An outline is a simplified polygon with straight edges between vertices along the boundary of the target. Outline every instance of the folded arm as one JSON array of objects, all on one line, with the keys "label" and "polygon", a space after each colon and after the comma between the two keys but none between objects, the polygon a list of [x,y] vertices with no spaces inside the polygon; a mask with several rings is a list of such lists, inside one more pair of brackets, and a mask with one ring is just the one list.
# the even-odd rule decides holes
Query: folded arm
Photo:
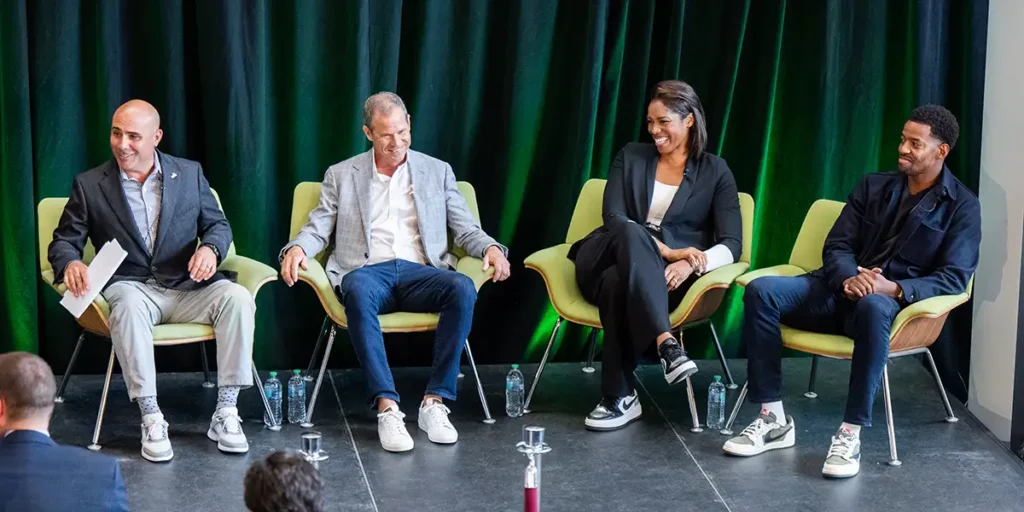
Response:
[{"label": "folded arm", "polygon": [[74,261],[81,260],[83,251],[88,238],[88,223],[89,215],[85,195],[80,182],[77,176],[73,182],[71,194],[62,214],[59,222],[53,233],[52,240],[48,247],[48,259],[54,271],[54,284],[61,284],[64,280],[64,274],[68,264]]},{"label": "folded arm", "polygon": [[200,165],[198,171],[199,179],[200,209],[197,221],[198,232],[201,243],[213,245],[216,249],[218,264],[224,261],[227,256],[233,235],[230,225],[211,190],[209,184],[204,175],[202,167]]},{"label": "folded arm", "polygon": [[969,281],[978,266],[981,237],[981,220],[980,203],[975,200],[962,205],[955,214],[941,245],[936,254],[936,270],[923,277],[895,281],[903,292],[905,302],[912,303],[937,296],[958,294],[965,291]]},{"label": "folded arm", "polygon": [[445,191],[447,226],[452,231],[454,244],[464,249],[466,253],[474,257],[483,258],[488,248],[495,246],[507,257],[508,249],[486,234],[472,214],[465,199],[458,190],[458,184],[450,165],[446,164],[445,169],[444,187]]},{"label": "folded arm", "polygon": [[823,248],[823,268],[825,272],[829,288],[835,291],[842,291],[844,281],[858,274],[858,265],[856,261],[856,256],[861,246],[859,236],[861,220],[864,214],[865,203],[867,198],[867,180],[862,180],[856,189],[848,195],[848,200],[826,238]]},{"label": "folded arm", "polygon": [[307,257],[312,258],[321,252],[328,244],[334,234],[338,209],[338,177],[333,169],[328,169],[322,184],[318,205],[309,214],[307,223],[303,226],[297,236],[286,245],[280,252],[279,259],[283,261],[286,252],[294,246],[300,246]]}]

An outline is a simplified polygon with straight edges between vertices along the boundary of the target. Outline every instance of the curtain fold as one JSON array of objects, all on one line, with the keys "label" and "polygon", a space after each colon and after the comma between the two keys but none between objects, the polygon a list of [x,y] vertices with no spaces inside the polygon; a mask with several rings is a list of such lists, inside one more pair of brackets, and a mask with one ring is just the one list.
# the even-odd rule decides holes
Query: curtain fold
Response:
[{"label": "curtain fold", "polygon": [[[710,150],[727,159],[740,189],[756,197],[754,266],[784,263],[808,206],[819,197],[842,200],[864,173],[894,168],[900,129],[911,108],[926,101],[946,104],[960,118],[962,137],[948,164],[971,188],[977,188],[988,3],[947,0],[878,0],[659,2],[653,0],[511,1],[298,0],[294,2],[210,0],[124,1],[10,0],[0,3],[0,157],[2,268],[0,279],[0,350],[36,350],[62,370],[79,330],[39,279],[35,205],[44,197],[67,195],[73,176],[109,159],[108,134],[112,110],[130,98],[144,98],[159,108],[164,132],[163,151],[199,161],[224,202],[239,252],[275,266],[278,250],[287,241],[292,190],[299,181],[319,181],[328,166],[369,148],[361,129],[363,99],[380,89],[398,92],[410,108],[413,148],[450,162],[457,177],[475,184],[484,228],[512,249],[513,279],[481,291],[472,335],[482,364],[539,358],[555,320],[540,278],[520,265],[527,254],[562,241],[580,188],[587,179],[605,177],[612,157],[627,141],[649,141],[645,126],[647,93],[659,79],[683,79],[695,86],[706,110]],[[307,286],[286,287],[278,281],[264,288],[258,299],[256,361],[263,368],[302,367],[312,348],[324,314]],[[944,377],[960,380],[969,352],[970,314],[955,313],[939,344]],[[741,296],[732,290],[715,318],[729,356],[741,355]],[[430,334],[394,336],[388,350],[393,364],[430,364]],[[569,326],[560,340],[556,361],[583,358],[587,329]],[[160,369],[197,369],[195,349],[161,348]],[[687,348],[698,357],[714,356],[706,331],[687,333]],[[106,349],[95,343],[83,353],[82,371],[102,371]],[[333,365],[354,366],[352,351],[340,342]]]}]

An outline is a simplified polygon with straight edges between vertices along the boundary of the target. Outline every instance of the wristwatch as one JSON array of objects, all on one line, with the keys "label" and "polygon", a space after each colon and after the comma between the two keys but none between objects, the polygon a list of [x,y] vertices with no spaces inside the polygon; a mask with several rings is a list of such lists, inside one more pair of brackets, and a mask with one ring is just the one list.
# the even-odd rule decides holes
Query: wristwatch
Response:
[{"label": "wristwatch", "polygon": [[205,246],[210,248],[214,253],[217,259],[220,260],[221,256],[219,251],[217,247],[214,245],[210,243],[204,243],[199,246],[201,247]]}]

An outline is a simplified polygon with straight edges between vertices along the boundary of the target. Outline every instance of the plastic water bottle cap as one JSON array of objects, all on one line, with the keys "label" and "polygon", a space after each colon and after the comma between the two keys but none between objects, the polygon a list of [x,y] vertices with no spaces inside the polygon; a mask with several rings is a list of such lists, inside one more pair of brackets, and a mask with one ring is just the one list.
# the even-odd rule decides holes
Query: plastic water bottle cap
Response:
[{"label": "plastic water bottle cap", "polygon": [[519,365],[517,364],[512,364],[511,367],[513,369],[518,369]]},{"label": "plastic water bottle cap", "polygon": [[292,371],[294,375],[300,375],[302,370],[296,369]]},{"label": "plastic water bottle cap", "polygon": [[714,375],[714,380],[717,382],[721,381],[721,376],[719,375]]},{"label": "plastic water bottle cap", "polygon": [[277,376],[277,372],[275,371],[270,371],[269,374],[270,377],[275,377]]}]

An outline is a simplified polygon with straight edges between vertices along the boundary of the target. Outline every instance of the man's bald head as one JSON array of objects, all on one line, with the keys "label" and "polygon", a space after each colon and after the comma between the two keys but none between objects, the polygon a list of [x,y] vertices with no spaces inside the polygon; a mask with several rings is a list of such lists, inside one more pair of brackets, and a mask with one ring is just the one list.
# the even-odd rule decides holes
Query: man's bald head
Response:
[{"label": "man's bald head", "polygon": [[120,168],[130,174],[148,175],[154,165],[155,149],[162,138],[159,113],[154,106],[145,101],[134,99],[124,103],[114,112],[110,137],[111,150]]},{"label": "man's bald head", "polygon": [[45,427],[48,423],[54,407],[53,402],[56,391],[55,379],[51,368],[41,357],[25,352],[0,353],[0,431],[14,423],[36,422]]}]

